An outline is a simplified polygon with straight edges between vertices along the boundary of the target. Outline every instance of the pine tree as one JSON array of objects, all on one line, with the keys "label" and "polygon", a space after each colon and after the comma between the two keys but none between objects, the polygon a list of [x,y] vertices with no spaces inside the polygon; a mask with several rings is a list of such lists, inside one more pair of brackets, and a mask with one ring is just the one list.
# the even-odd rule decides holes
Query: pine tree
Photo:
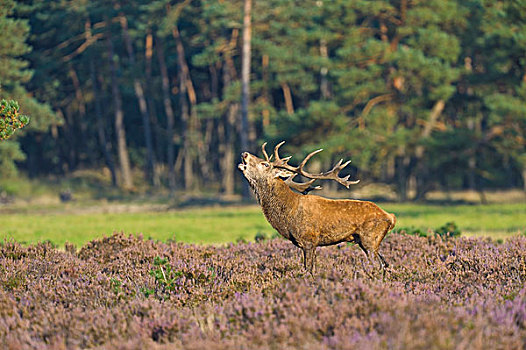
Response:
[{"label": "pine tree", "polygon": [[[0,139],[4,139],[12,135],[13,131],[27,123],[27,117],[21,115],[33,115],[33,121],[29,127],[17,134],[22,135],[29,130],[45,130],[51,121],[57,121],[48,106],[40,103],[34,98],[29,95],[24,86],[31,79],[32,71],[28,69],[28,62],[22,56],[30,52],[32,48],[26,43],[30,29],[26,20],[14,18],[16,2],[12,0],[5,0],[0,3],[0,57],[0,95],[3,100],[0,106],[1,110]],[[1,143],[0,150],[0,176],[11,176],[16,174],[16,168],[13,162],[25,159],[25,154],[21,151],[19,143],[15,137]],[[7,102],[12,99],[18,102]]]}]

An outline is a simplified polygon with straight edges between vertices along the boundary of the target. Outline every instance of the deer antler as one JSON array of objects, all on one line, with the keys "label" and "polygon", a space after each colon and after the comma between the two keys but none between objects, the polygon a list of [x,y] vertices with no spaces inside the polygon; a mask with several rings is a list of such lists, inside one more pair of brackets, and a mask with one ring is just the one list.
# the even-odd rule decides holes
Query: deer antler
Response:
[{"label": "deer antler", "polygon": [[319,190],[323,187],[318,186],[312,187],[311,184],[316,180],[314,179],[313,179],[304,183],[298,183],[293,181],[293,178],[298,174],[293,174],[293,175],[287,178],[284,182],[290,187],[294,189],[303,194],[309,194],[307,193],[313,190]]},{"label": "deer antler", "polygon": [[[316,154],[322,151],[323,149],[316,150],[307,155],[297,168],[290,165],[287,162],[292,158],[289,156],[281,159],[279,155],[279,148],[286,142],[283,141],[277,145],[274,150],[275,161],[272,163],[274,167],[279,167],[313,180],[301,185],[309,184],[308,186],[318,179],[327,179],[336,181],[347,188],[352,184],[356,184],[361,180],[349,181],[350,174],[344,177],[338,177],[339,172],[352,162],[350,160],[344,163],[342,158],[330,171],[318,174],[312,174],[304,170],[304,167],[308,161]],[[293,176],[288,179],[291,183]],[[314,189],[319,189],[322,187],[318,186]]]},{"label": "deer antler", "polygon": [[[297,174],[295,173],[289,177],[284,181],[288,186],[294,189],[303,194],[307,194],[309,192],[313,190],[317,190],[321,189],[321,186],[311,186],[315,179],[313,179],[304,183],[298,183],[293,181],[293,179]],[[265,142],[261,148],[266,161],[271,162],[273,155],[269,157],[266,151],[267,142]],[[280,158],[278,162],[273,162],[272,165],[276,167],[276,164],[282,164],[282,160]],[[287,160],[291,158],[288,156]],[[280,145],[284,143],[283,141]]]},{"label": "deer antler", "polygon": [[270,159],[267,153],[265,148],[267,144],[267,142],[265,142],[261,147],[263,155],[264,155],[266,161],[269,162],[270,162],[272,158],[272,154],[270,157]]}]

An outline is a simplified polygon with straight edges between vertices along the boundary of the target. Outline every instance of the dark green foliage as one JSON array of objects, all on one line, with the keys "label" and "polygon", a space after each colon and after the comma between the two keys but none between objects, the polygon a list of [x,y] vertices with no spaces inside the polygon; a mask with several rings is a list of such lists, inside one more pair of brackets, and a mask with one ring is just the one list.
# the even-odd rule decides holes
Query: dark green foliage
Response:
[{"label": "dark green foliage", "polygon": [[254,238],[257,243],[262,242],[266,240],[267,239],[267,235],[266,234],[262,232],[258,232],[255,236]]},{"label": "dark green foliage", "polygon": [[443,237],[457,237],[461,235],[461,231],[460,230],[454,222],[449,222],[444,225],[440,227],[435,230],[435,233]]},{"label": "dark green foliage", "polygon": [[[28,159],[16,158],[31,175],[71,173],[77,169],[109,167],[116,156],[114,96],[110,61],[115,71],[116,91],[120,94],[129,157],[134,168],[147,167],[153,153],[159,173],[145,172],[146,182],[161,188],[174,181],[180,187],[186,186],[183,170],[190,169],[194,186],[215,192],[231,192],[241,187],[241,178],[233,176],[237,153],[255,150],[258,143],[288,140],[284,151],[299,158],[317,146],[326,149],[311,166],[326,170],[340,158],[351,158],[353,167],[346,171],[360,179],[389,183],[398,193],[400,199],[422,199],[433,189],[472,189],[480,192],[486,187],[517,187],[526,185],[526,44],[524,38],[526,5],[521,1],[450,0],[412,1],[386,0],[328,1],[306,0],[300,3],[282,0],[254,1],[253,17],[250,130],[239,130],[242,1],[126,1],[16,2],[9,0],[0,5],[0,20],[6,28],[0,34],[2,67],[0,78],[4,94],[19,101],[23,112],[33,117],[29,129],[46,130],[49,124],[63,118],[66,124],[35,136],[24,135],[22,148]],[[136,82],[142,86],[149,116],[141,115]],[[153,145],[146,141],[144,120],[151,122]],[[239,149],[241,133],[248,135],[251,144],[248,150]],[[38,104],[34,98],[47,101],[60,118],[54,118],[49,108]],[[16,152],[1,150],[2,163]]]},{"label": "dark green foliage", "polygon": [[117,295],[122,292],[122,287],[121,289],[122,284],[123,283],[116,278],[111,278],[110,281],[113,292]]},{"label": "dark green foliage", "polygon": [[21,151],[20,146],[16,141],[10,140],[0,141],[0,176],[4,178],[11,178],[17,174],[17,169],[15,165],[14,161],[22,161],[26,159],[25,154]]},{"label": "dark green foliage", "polygon": [[0,141],[4,140],[8,138],[18,129],[20,129],[29,123],[29,117],[24,115],[19,114],[19,106],[17,102],[12,100],[9,101],[5,100],[0,100]]},{"label": "dark green foliage", "polygon": [[411,227],[399,227],[401,228],[396,228],[391,232],[401,234],[415,235],[421,237],[427,237],[428,234],[422,230],[417,228]]},{"label": "dark green foliage", "polygon": [[154,268],[149,273],[155,280],[156,287],[152,289],[151,288],[143,287],[141,289],[142,294],[147,298],[151,295],[155,295],[160,298],[165,299],[169,299],[171,294],[188,291],[193,286],[198,286],[212,282],[215,278],[214,268],[210,267],[206,269],[206,272],[193,270],[186,267],[182,267],[181,270],[174,270],[173,266],[169,264],[168,258],[163,258],[156,256],[153,260]]},{"label": "dark green foliage", "polygon": [[173,271],[171,266],[168,263],[168,259],[166,258],[155,257],[153,261],[155,268],[150,271],[150,275],[155,278],[156,283],[163,293],[170,292],[175,290],[176,286],[177,279],[184,274],[180,271]]},{"label": "dark green foliage", "polygon": [[[0,93],[2,99],[0,103],[0,141],[12,137],[14,132],[28,124],[30,118],[25,115],[31,115],[33,119],[31,125],[24,130],[34,130],[45,131],[52,122],[57,121],[48,106],[37,101],[25,88],[33,75],[33,71],[28,69],[29,63],[23,56],[31,52],[31,47],[26,41],[30,32],[30,27],[27,20],[17,18],[15,11],[18,4],[12,0],[2,0],[0,4]],[[14,161],[22,161],[26,158],[20,147],[19,142],[14,136],[8,144],[0,145],[0,176],[5,177],[17,175]],[[23,112],[20,114],[20,105]]]},{"label": "dark green foliage", "polygon": [[248,242],[242,237],[238,237],[235,242],[238,244],[244,244]]},{"label": "dark green foliage", "polygon": [[443,238],[459,237],[461,235],[461,231],[454,222],[447,222],[447,223],[433,230],[429,230],[426,232],[421,229],[413,227],[399,227],[401,228],[396,227],[392,232],[401,234],[405,234],[418,236],[423,237],[427,237],[431,235],[437,235]]}]

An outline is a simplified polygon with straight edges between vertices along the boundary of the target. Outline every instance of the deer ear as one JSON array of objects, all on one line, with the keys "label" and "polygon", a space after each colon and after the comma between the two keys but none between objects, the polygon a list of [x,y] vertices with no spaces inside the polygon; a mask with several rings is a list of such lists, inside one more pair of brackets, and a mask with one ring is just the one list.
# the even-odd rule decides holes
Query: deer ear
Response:
[{"label": "deer ear", "polygon": [[295,174],[289,171],[284,169],[276,169],[275,178],[288,178]]}]

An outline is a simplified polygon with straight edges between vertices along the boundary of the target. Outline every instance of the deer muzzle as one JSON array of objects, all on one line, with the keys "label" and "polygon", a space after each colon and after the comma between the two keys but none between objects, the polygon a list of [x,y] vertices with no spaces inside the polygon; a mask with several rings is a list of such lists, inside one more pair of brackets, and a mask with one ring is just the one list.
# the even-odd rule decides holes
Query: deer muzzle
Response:
[{"label": "deer muzzle", "polygon": [[247,166],[247,164],[246,164],[248,160],[249,154],[248,152],[243,152],[241,155],[241,162],[242,163],[238,164],[238,169],[242,171],[245,171]]}]

